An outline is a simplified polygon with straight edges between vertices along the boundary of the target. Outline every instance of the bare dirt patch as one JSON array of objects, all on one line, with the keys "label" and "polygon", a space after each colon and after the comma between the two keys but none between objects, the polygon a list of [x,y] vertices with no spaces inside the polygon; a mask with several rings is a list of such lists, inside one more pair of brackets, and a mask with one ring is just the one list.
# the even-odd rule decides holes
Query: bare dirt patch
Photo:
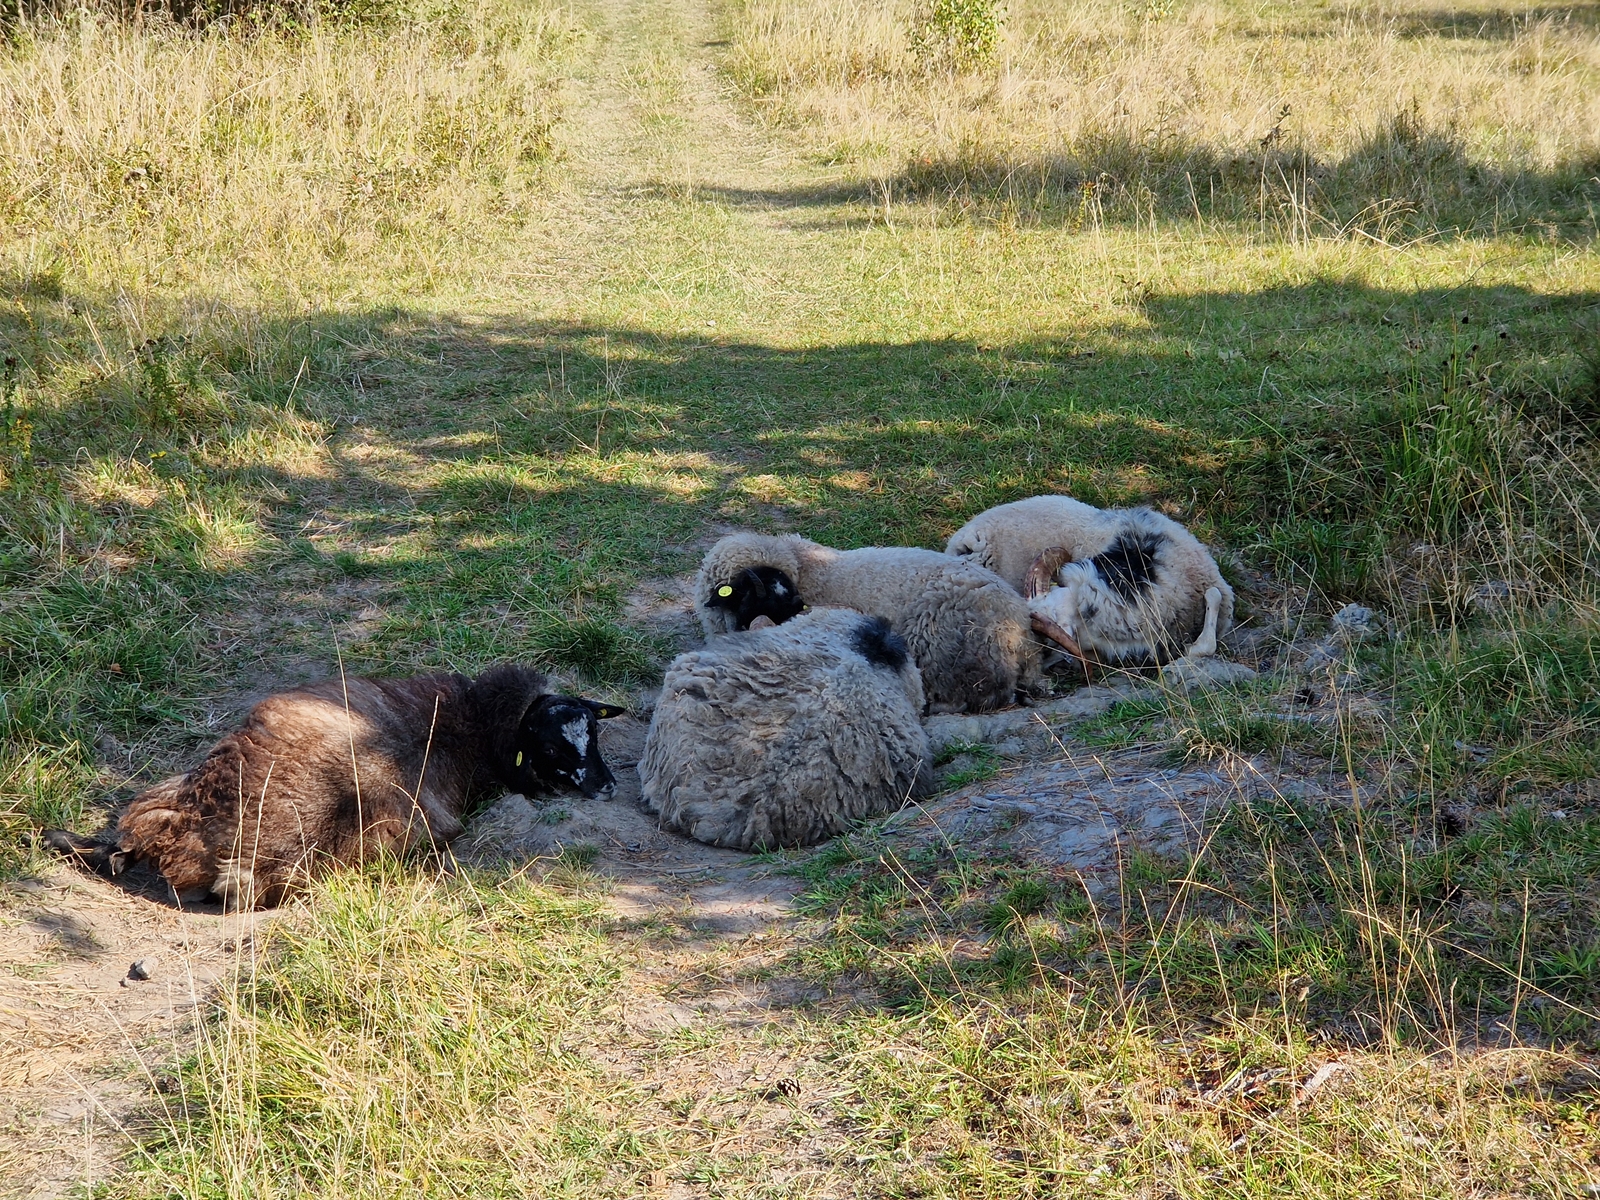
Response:
[{"label": "bare dirt patch", "polygon": [[[0,1193],[37,1200],[64,1195],[109,1176],[130,1143],[124,1129],[133,1111],[147,1104],[164,1064],[187,1043],[190,1022],[218,979],[250,958],[250,935],[263,914],[224,914],[215,906],[183,910],[63,866],[12,886],[0,901]],[[133,962],[144,961],[151,978],[129,979]]]}]

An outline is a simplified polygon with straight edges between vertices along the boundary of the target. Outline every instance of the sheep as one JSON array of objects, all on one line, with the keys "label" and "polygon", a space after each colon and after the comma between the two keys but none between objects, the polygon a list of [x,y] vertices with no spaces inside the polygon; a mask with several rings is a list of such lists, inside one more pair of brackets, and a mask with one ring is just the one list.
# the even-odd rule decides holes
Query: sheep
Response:
[{"label": "sheep", "polygon": [[950,538],[946,553],[986,566],[1024,593],[1036,629],[1080,659],[1130,666],[1164,662],[1181,654],[1199,658],[1216,653],[1218,637],[1232,627],[1234,595],[1207,549],[1177,522],[1148,509],[1100,510],[1066,496],[1039,496],[991,508],[973,518]]},{"label": "sheep", "polygon": [[714,638],[706,648],[681,655],[668,668],[638,768],[646,808],[659,814],[661,825],[710,844],[743,850],[810,844],[843,831],[851,821],[886,812],[927,791],[931,777],[930,747],[920,720],[923,684],[905,644],[884,619],[841,609],[818,609],[771,628]]},{"label": "sheep", "polygon": [[622,708],[549,692],[544,676],[528,668],[501,664],[476,677],[440,673],[400,679],[335,679],[271,696],[254,706],[241,727],[221,739],[196,769],[157,784],[131,800],[112,828],[92,839],[61,830],[45,830],[43,843],[106,875],[117,875],[139,860],[150,859],[182,903],[216,895],[229,908],[271,907],[333,865],[364,862],[386,850],[401,854],[422,843],[442,848],[462,831],[464,813],[496,785],[528,793],[570,788],[590,797],[610,797],[615,781],[599,753],[596,720],[621,715]]},{"label": "sheep", "polygon": [[747,629],[758,615],[782,624],[804,605],[847,608],[885,617],[906,642],[921,674],[929,712],[986,711],[1012,703],[1018,694],[1038,687],[1041,646],[1032,636],[1029,611],[1019,594],[989,571],[926,549],[880,547],[840,551],[795,535],[772,536],[741,532],[718,540],[703,560],[696,585],[696,608],[708,636]]}]

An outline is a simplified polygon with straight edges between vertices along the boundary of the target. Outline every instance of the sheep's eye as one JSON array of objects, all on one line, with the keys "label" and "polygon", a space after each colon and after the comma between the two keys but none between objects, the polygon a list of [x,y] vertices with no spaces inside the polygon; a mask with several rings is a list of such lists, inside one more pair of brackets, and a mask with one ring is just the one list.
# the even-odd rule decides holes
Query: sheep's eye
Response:
[{"label": "sheep's eye", "polygon": [[524,756],[523,752],[519,750],[516,755],[515,764],[519,768],[523,763]]},{"label": "sheep's eye", "polygon": [[731,597],[733,593],[733,588],[728,585],[723,585],[718,590],[718,596],[724,598]]}]

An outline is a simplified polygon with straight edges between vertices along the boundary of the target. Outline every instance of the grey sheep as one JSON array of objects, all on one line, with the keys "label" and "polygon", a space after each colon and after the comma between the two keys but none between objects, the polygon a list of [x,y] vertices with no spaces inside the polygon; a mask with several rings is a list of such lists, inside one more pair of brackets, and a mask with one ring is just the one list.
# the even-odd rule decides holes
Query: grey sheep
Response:
[{"label": "grey sheep", "polygon": [[1160,663],[1185,654],[1196,657],[1215,654],[1218,637],[1233,626],[1234,595],[1207,549],[1180,524],[1150,509],[1102,510],[1065,496],[1044,495],[1001,505],[975,516],[949,539],[947,553],[989,568],[1025,594],[1037,629],[1080,658],[1122,665]]},{"label": "grey sheep", "polygon": [[744,629],[759,615],[781,623],[806,606],[847,608],[885,617],[907,645],[920,671],[929,712],[986,711],[1007,705],[1038,686],[1041,646],[1033,637],[1029,611],[1018,592],[988,570],[927,549],[879,547],[840,551],[795,535],[773,536],[742,532],[722,538],[703,559],[696,585],[696,609],[708,636]]},{"label": "grey sheep", "polygon": [[502,664],[472,680],[453,673],[394,679],[335,679],[270,696],[252,708],[242,727],[222,738],[194,770],[155,785],[131,800],[111,829],[94,838],[59,830],[44,831],[44,843],[107,875],[117,875],[137,860],[151,859],[180,900],[200,900],[213,893],[231,907],[271,907],[333,865],[366,862],[385,850],[401,854],[417,845],[443,846],[460,833],[464,814],[497,786],[530,793],[568,789],[590,796],[610,796],[615,781],[599,753],[596,719],[620,715],[623,709],[549,691],[544,676],[529,668]]},{"label": "grey sheep", "polygon": [[709,844],[743,850],[810,844],[845,831],[853,821],[895,809],[928,789],[931,769],[929,745],[919,718],[923,702],[921,680],[902,639],[880,618],[834,609],[809,612],[781,625],[714,639],[707,648],[682,655],[668,667],[639,767],[645,805],[660,816],[661,824]]}]

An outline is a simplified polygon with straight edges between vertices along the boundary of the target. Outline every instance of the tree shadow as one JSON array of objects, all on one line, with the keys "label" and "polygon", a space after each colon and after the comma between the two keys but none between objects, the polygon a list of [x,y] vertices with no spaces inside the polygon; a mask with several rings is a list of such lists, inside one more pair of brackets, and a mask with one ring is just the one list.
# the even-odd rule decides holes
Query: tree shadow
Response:
[{"label": "tree shadow", "polygon": [[[829,543],[940,545],[974,511],[1031,493],[1066,492],[1103,504],[1159,503],[1227,548],[1259,543],[1276,521],[1311,515],[1285,459],[1464,361],[1490,374],[1522,364],[1527,378],[1557,387],[1576,326],[1600,313],[1600,291],[1543,294],[1520,284],[1394,289],[1328,276],[1273,288],[1121,297],[1116,320],[998,343],[952,337],[786,346],[755,339],[500,317],[420,317],[397,309],[250,318],[247,348],[202,331],[170,338],[171,371],[153,372],[142,349],[29,413],[34,435],[25,472],[14,458],[0,505],[7,586],[0,653],[9,745],[77,739],[90,748],[102,729],[160,744],[127,775],[178,766],[267,687],[305,667],[393,672],[442,666],[471,670],[497,657],[533,658],[602,685],[649,682],[656,647],[618,623],[624,596],[643,578],[692,570],[697,540],[726,525],[795,530]],[[0,312],[0,337],[33,389],[49,382],[53,341],[39,335],[38,304],[90,306],[83,297],[34,297],[33,322]],[[229,543],[201,518],[234,503],[249,534]]]},{"label": "tree shadow", "polygon": [[1586,32],[1600,28],[1600,5],[1590,0],[1578,0],[1573,3],[1537,5],[1509,8],[1447,8],[1408,11],[1390,16],[1400,36],[1414,38],[1435,36],[1454,39],[1507,40],[1526,34],[1535,26],[1546,25],[1565,31]]},{"label": "tree shadow", "polygon": [[1045,154],[970,151],[919,156],[885,178],[848,185],[807,186],[767,190],[707,187],[698,190],[728,205],[815,212],[812,223],[825,226],[885,218],[895,203],[934,202],[976,219],[1019,218],[1044,225],[1117,226],[1148,221],[1152,210],[1171,220],[1200,219],[1295,241],[1318,237],[1446,241],[1510,236],[1591,244],[1600,233],[1593,214],[1600,199],[1599,162],[1582,156],[1546,169],[1476,159],[1456,130],[1428,127],[1414,111],[1401,109],[1342,157],[1327,160],[1295,146],[1279,124],[1230,149],[1169,133],[1156,139],[1145,128],[1105,129],[1064,151]]},{"label": "tree shadow", "polygon": [[[603,682],[642,678],[653,644],[632,633],[561,659],[578,623],[614,621],[638,579],[691,570],[697,540],[722,525],[792,529],[831,543],[937,546],[974,511],[1021,495],[1063,491],[1099,504],[1161,503],[1212,540],[1242,548],[1305,507],[1284,457],[1437,374],[1453,357],[1503,369],[1524,361],[1548,373],[1573,356],[1572,332],[1600,302],[1595,292],[1544,295],[1522,286],[1389,289],[1325,278],[1256,291],[1122,296],[1116,320],[995,345],[957,337],[785,347],[750,339],[527,320],[424,318],[393,309],[246,319],[248,343],[204,329],[167,338],[159,370],[147,346],[114,358],[82,383],[26,412],[32,442],[1,493],[0,570],[9,586],[0,669],[13,690],[6,716],[13,729],[107,731],[126,741],[155,726],[187,725],[196,746],[247,699],[333,668],[473,667],[493,657],[535,655]],[[92,300],[19,287],[26,309],[0,309],[0,339],[29,395],[44,393],[65,335]]]}]

